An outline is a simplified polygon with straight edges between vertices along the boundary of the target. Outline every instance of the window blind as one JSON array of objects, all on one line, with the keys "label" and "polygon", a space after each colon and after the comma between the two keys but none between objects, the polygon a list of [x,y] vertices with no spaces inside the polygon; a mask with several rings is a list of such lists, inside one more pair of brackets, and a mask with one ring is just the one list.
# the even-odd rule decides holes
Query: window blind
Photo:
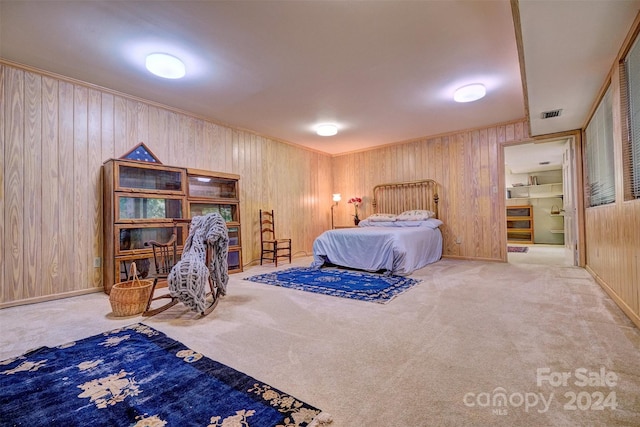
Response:
[{"label": "window blind", "polygon": [[613,144],[613,124],[611,87],[609,87],[599,104],[585,131],[585,144],[586,164],[589,206],[595,206],[613,203],[615,199],[614,161]]},{"label": "window blind", "polygon": [[621,67],[621,103],[624,135],[623,136],[623,161],[624,191],[625,199],[635,199],[640,198],[640,45],[637,39],[627,54]]}]

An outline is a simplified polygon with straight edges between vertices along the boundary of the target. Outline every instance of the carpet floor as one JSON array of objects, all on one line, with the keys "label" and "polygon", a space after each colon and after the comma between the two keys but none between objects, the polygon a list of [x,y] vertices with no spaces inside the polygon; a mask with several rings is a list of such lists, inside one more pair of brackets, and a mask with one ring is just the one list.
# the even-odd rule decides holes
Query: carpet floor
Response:
[{"label": "carpet floor", "polygon": [[[334,427],[375,426],[395,427],[460,426],[640,426],[640,332],[583,268],[444,259],[411,274],[422,283],[383,305],[253,283],[242,278],[276,271],[273,266],[256,266],[231,276],[227,293],[213,313],[203,319],[180,304],[152,318],[112,318],[107,295],[100,293],[0,310],[0,360],[42,345],[52,346],[140,321],[152,326],[204,355],[262,381],[332,415]],[[278,270],[298,266],[310,266],[311,256],[278,266]]]}]

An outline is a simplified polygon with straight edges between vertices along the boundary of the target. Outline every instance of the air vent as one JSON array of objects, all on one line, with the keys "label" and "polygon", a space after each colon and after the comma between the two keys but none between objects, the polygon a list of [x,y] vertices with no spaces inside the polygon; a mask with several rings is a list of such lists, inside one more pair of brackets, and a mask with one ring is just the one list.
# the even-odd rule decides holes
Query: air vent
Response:
[{"label": "air vent", "polygon": [[541,115],[541,119],[545,119],[557,117],[561,115],[562,109],[556,109],[558,110],[554,110],[543,112]]}]

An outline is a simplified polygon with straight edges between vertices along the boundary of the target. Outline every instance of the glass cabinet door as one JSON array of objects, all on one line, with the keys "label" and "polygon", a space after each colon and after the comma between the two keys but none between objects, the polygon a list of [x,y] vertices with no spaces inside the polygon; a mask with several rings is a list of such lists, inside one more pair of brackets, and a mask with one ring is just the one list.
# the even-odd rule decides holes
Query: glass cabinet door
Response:
[{"label": "glass cabinet door", "polygon": [[190,213],[189,211],[190,217],[197,216],[201,216],[216,212],[222,216],[226,222],[239,222],[237,204],[212,203],[200,202],[191,202],[189,205]]},{"label": "glass cabinet door", "polygon": [[128,193],[124,195],[117,194],[116,208],[116,221],[129,220],[143,220],[156,219],[179,218],[183,217],[183,198],[143,196]]},{"label": "glass cabinet door", "polygon": [[231,272],[238,271],[242,271],[241,260],[241,255],[240,250],[229,250],[228,255],[228,271]]},{"label": "glass cabinet door", "polygon": [[238,199],[236,181],[213,177],[189,175],[188,180],[188,187],[189,197],[194,198],[219,199],[219,198],[234,199]]},{"label": "glass cabinet door", "polygon": [[118,182],[118,186],[117,190],[140,190],[170,192],[177,192],[182,193],[183,189],[184,173],[180,170],[162,169],[157,167],[153,168],[145,167],[146,165],[135,166],[122,163],[118,165],[118,171],[116,175]]},{"label": "glass cabinet door", "polygon": [[[130,224],[126,225],[117,225],[116,230],[118,241],[118,245],[116,248],[116,255],[123,255],[139,253],[145,251],[151,251],[150,247],[144,245],[144,243],[153,240],[159,242],[168,242],[173,234],[173,225],[144,226]],[[187,235],[186,224],[182,224],[177,226],[177,238],[178,246],[182,246]]]},{"label": "glass cabinet door", "polygon": [[507,207],[507,216],[510,217],[529,217],[531,211],[529,207],[512,207],[514,208]]},{"label": "glass cabinet door", "polygon": [[510,229],[531,229],[532,223],[531,225],[531,220],[525,219],[523,220],[508,220],[507,223],[507,228]]},{"label": "glass cabinet door", "polygon": [[232,246],[239,246],[240,244],[240,231],[239,227],[228,227],[228,231],[229,241],[228,245],[231,247]]}]

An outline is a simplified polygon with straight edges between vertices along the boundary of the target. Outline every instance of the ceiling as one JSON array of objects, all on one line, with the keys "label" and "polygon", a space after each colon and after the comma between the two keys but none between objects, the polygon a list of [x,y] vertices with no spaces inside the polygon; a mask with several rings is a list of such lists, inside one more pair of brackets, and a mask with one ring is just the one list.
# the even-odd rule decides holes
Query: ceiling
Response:
[{"label": "ceiling", "polygon": [[[526,110],[511,4],[508,0],[422,1],[288,1],[284,0],[226,1],[73,1],[0,0],[0,57],[174,107],[229,125],[331,154],[337,154],[427,136],[521,119],[529,112],[533,136],[581,128],[640,6],[640,0],[548,0],[519,0],[528,105]],[[149,74],[144,67],[144,55],[160,50],[181,57],[187,66],[187,76],[180,80],[166,80]],[[488,95],[479,101],[461,104],[452,101],[453,90],[461,85],[484,82]],[[313,126],[321,122],[335,122],[339,128],[339,134],[328,138],[314,135]],[[561,107],[562,116],[541,121],[540,112]]]},{"label": "ceiling", "polygon": [[569,138],[562,138],[552,139],[542,142],[538,142],[509,146],[504,147],[505,172],[509,174],[523,174],[527,173],[549,171],[562,169],[563,161],[563,154]]}]

